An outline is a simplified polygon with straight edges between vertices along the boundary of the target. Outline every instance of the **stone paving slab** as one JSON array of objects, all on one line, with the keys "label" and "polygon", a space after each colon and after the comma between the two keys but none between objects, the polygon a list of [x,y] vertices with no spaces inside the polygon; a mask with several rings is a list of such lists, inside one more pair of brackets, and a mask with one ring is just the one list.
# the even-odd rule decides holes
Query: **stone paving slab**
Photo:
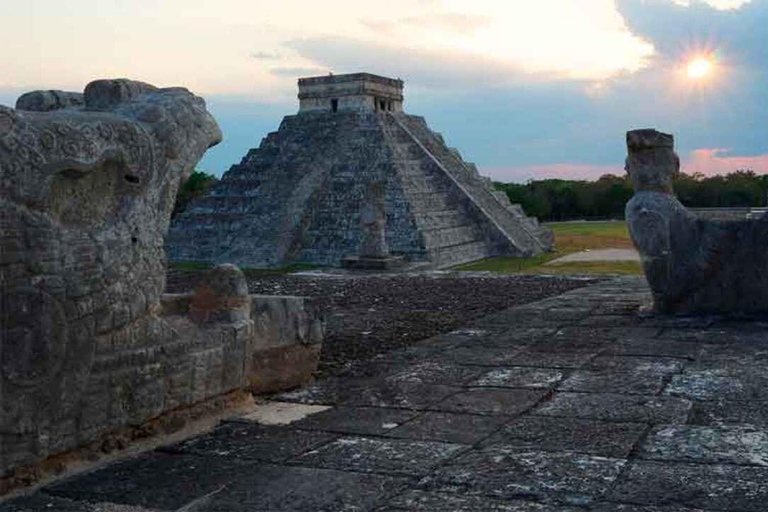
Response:
[{"label": "stone paving slab", "polygon": [[614,458],[627,458],[635,445],[649,428],[644,423],[621,423],[569,418],[553,418],[529,416],[515,420],[501,428],[498,432],[482,441],[483,446],[505,445],[528,450],[555,452],[572,452]]},{"label": "stone paving slab", "polygon": [[417,411],[372,407],[336,407],[318,414],[310,416],[293,424],[294,427],[299,429],[316,430],[345,434],[372,435],[383,435],[389,432],[419,415]]},{"label": "stone paving slab", "polygon": [[496,369],[489,371],[470,383],[472,387],[501,387],[520,388],[551,389],[561,381],[565,376],[564,372],[556,369],[523,367],[515,367],[511,368],[506,368]]},{"label": "stone paving slab", "polygon": [[649,302],[644,280],[633,277],[604,282],[500,313],[413,346],[377,356],[341,375],[277,397],[284,409],[306,404],[328,406],[287,425],[257,425],[258,414],[230,420],[210,433],[52,484],[27,497],[0,503],[0,512],[157,512],[247,512],[318,511],[369,512],[421,511],[558,512],[765,512],[768,505],[768,323],[710,317],[657,317],[640,310]]},{"label": "stone paving slab", "polygon": [[657,460],[723,464],[768,466],[768,430],[748,425],[736,425],[707,427],[686,425],[667,425],[655,427],[643,444],[638,454],[638,458]]},{"label": "stone paving slab", "polygon": [[716,400],[717,401],[695,401],[688,422],[693,425],[746,424],[764,427],[768,427],[768,402]]},{"label": "stone paving slab", "polygon": [[686,422],[691,408],[691,402],[679,398],[667,397],[624,395],[604,393],[583,393],[557,392],[552,399],[534,411],[535,415],[554,416],[561,416],[609,421],[682,424]]},{"label": "stone paving slab", "polygon": [[413,483],[407,479],[379,475],[311,468],[276,466],[260,466],[250,473],[241,475],[208,500],[194,505],[184,512],[230,512],[237,511],[260,512],[294,512],[298,511],[327,512],[357,512],[378,508],[387,502],[389,496],[401,493]]},{"label": "stone paving slab", "polygon": [[570,391],[596,393],[607,392],[618,394],[657,395],[663,390],[667,383],[664,375],[651,371],[616,372],[609,370],[578,370],[571,373],[563,382],[558,385],[557,389],[561,391]]},{"label": "stone paving slab", "polygon": [[500,427],[509,421],[509,417],[499,416],[490,417],[481,415],[432,412],[425,412],[414,419],[386,433],[390,437],[430,441],[437,441],[470,445],[474,444],[496,432]]},{"label": "stone paving slab", "polygon": [[697,507],[705,510],[757,512],[765,512],[768,501],[768,468],[720,465],[690,464],[665,464],[657,462],[637,462],[622,476],[622,480],[611,493],[610,498],[616,501],[644,505],[671,505]]},{"label": "stone paving slab", "polygon": [[177,454],[189,454],[211,459],[219,458],[229,461],[264,462],[279,463],[319,446],[337,439],[337,435],[320,432],[306,432],[299,436],[295,432],[278,427],[267,427],[258,425],[230,422],[207,434],[159,449],[162,452]]},{"label": "stone paving slab", "polygon": [[45,489],[46,493],[62,498],[92,502],[108,502],[174,511],[227,485],[240,476],[258,470],[254,464],[235,464],[230,460],[219,457],[208,458],[191,455],[176,455],[152,452],[141,456],[111,465],[105,468],[57,483]]},{"label": "stone paving slab", "polygon": [[484,497],[470,496],[462,496],[439,493],[431,493],[420,491],[412,491],[390,501],[390,504],[377,512],[413,511],[418,512],[476,512],[480,511],[487,512],[578,512],[578,509],[561,507],[516,500],[512,502]]},{"label": "stone paving slab", "polygon": [[431,407],[431,409],[440,411],[489,415],[512,416],[520,414],[533,407],[547,395],[547,391],[543,390],[472,388],[456,394]]},{"label": "stone paving slab", "polygon": [[360,472],[412,476],[421,476],[427,474],[434,466],[466,449],[464,445],[436,442],[415,441],[400,439],[382,439],[359,437],[344,437],[334,442],[304,454],[294,459],[289,463],[296,465]]},{"label": "stone paving slab", "polygon": [[602,498],[610,489],[626,461],[564,452],[556,453],[520,450],[516,448],[503,446],[493,446],[479,450],[475,450],[453,459],[438,469],[423,485],[426,490],[455,492],[512,499],[533,499],[575,505],[585,505]]}]

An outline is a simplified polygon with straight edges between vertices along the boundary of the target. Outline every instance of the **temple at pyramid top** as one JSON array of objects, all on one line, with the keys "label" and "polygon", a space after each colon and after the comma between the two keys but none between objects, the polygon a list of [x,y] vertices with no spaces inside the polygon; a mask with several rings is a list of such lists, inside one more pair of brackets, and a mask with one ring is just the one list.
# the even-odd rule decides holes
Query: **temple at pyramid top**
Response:
[{"label": "temple at pyramid top", "polygon": [[403,81],[367,73],[348,74],[301,78],[298,81],[300,108],[298,113],[315,112],[363,111],[380,112],[403,112]]},{"label": "temple at pyramid top", "polygon": [[204,197],[198,198],[173,220],[165,243],[169,260],[235,264],[251,267],[272,267],[300,263],[330,266],[361,263],[404,262],[403,268],[444,268],[492,256],[531,256],[552,248],[553,233],[514,204],[455,149],[448,146],[441,134],[431,130],[424,118],[403,112],[403,81],[364,73],[305,78],[298,80],[300,107],[298,114],[285,116],[277,130],[266,135],[258,147],[248,151],[239,163],[232,166]]}]

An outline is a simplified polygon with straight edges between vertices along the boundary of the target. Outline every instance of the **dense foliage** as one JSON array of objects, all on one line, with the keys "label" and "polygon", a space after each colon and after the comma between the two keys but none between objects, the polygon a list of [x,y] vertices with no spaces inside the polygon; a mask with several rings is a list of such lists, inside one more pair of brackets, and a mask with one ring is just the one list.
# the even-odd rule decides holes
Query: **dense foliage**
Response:
[{"label": "dense foliage", "polygon": [[196,170],[191,175],[187,181],[182,184],[178,191],[172,217],[184,211],[190,202],[198,197],[202,196],[211,186],[219,180],[211,174]]},{"label": "dense foliage", "polygon": [[[497,188],[506,192],[511,202],[521,204],[527,214],[535,216],[544,221],[598,218],[623,218],[625,204],[633,195],[631,184],[626,176],[605,175],[594,181],[551,179],[529,181],[525,184],[495,183]],[[726,175],[707,177],[701,174],[680,174],[674,184],[675,192],[681,202],[688,207],[711,207],[764,206],[768,189],[768,175],[757,175],[751,171],[737,171]]]}]

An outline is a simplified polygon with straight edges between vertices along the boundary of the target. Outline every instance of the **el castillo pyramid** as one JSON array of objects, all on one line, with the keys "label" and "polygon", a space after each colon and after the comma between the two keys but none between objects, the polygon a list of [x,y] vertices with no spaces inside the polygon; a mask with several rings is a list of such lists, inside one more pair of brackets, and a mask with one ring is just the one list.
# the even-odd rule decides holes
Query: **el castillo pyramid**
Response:
[{"label": "el castillo pyramid", "polygon": [[258,148],[250,150],[239,164],[232,166],[206,196],[198,199],[173,221],[167,240],[167,250],[170,261],[201,261],[255,267],[280,266],[296,262],[335,266],[361,252],[365,236],[360,218],[373,183],[382,194],[381,231],[389,253],[412,264],[441,268],[498,255],[531,256],[552,248],[552,233],[507,200],[506,194],[494,190],[490,179],[481,177],[473,164],[464,161],[457,150],[447,147],[441,135],[432,131],[422,117],[403,113],[403,81],[364,73],[298,79],[300,111],[284,118],[278,130],[267,135]]}]

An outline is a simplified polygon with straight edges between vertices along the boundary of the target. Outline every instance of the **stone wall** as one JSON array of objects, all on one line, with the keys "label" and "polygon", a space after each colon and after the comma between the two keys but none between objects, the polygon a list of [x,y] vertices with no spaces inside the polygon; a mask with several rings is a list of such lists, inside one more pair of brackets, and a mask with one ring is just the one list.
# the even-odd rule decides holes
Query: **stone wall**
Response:
[{"label": "stone wall", "polygon": [[[180,88],[160,89],[144,83],[125,80],[99,80],[88,85],[83,94],[44,91],[23,95],[16,110],[0,107],[0,476],[15,468],[91,442],[115,428],[141,424],[168,411],[185,407],[237,388],[269,390],[306,380],[317,357],[322,330],[316,315],[302,299],[249,297],[242,273],[230,267],[215,270],[200,290],[187,296],[163,297],[165,274],[164,240],[178,187],[208,148],[221,140],[221,132],[201,99]],[[280,380],[269,365],[294,363],[304,372]]]},{"label": "stone wall", "polygon": [[401,112],[403,107],[403,81],[365,73],[332,75],[299,79],[298,83],[299,89],[300,113],[315,112],[332,112],[332,101],[336,102],[337,111],[353,110],[366,111],[387,110],[385,111]]}]

